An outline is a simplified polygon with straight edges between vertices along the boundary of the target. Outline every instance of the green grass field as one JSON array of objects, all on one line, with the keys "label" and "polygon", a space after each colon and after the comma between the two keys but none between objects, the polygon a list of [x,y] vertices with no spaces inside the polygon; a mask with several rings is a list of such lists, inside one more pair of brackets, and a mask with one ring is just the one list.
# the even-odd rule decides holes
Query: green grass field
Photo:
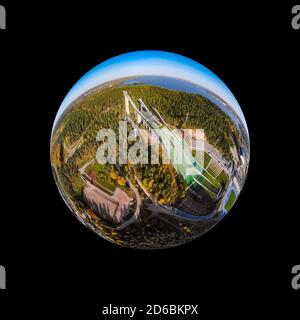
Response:
[{"label": "green grass field", "polygon": [[206,168],[208,165],[211,159],[211,156],[206,152],[204,152],[204,167]]},{"label": "green grass field", "polygon": [[[206,152],[203,153],[205,154],[200,156],[202,161],[201,160],[201,165],[203,165],[205,169],[207,167],[211,159],[211,156]],[[196,150],[192,150],[192,155],[195,159],[196,155]],[[199,154],[204,152],[200,151],[199,150]]]},{"label": "green grass field", "polygon": [[218,176],[216,179],[223,185],[226,185],[228,181],[228,177],[224,171],[224,169]]},{"label": "green grass field", "polygon": [[232,208],[236,200],[236,195],[234,191],[231,191],[231,193],[227,202],[225,206],[225,209],[228,211]]}]

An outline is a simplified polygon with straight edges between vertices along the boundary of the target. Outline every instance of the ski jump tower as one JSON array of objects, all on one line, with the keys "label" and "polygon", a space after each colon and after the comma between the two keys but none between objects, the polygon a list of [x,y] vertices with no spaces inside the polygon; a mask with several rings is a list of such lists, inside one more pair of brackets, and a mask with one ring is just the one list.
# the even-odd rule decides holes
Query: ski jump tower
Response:
[{"label": "ski jump tower", "polygon": [[[141,98],[138,99],[139,105],[139,109],[136,105],[127,92],[124,89],[123,94],[125,98],[125,111],[127,119],[131,122],[134,128],[137,129],[139,124],[143,123],[145,127],[149,129],[150,132],[153,128],[158,128],[164,125],[164,122],[162,118],[156,109],[154,109],[157,114],[157,116],[151,112],[147,106],[144,103]],[[130,116],[130,106],[134,107],[133,108],[134,113],[136,117],[136,123],[134,123]]]},{"label": "ski jump tower", "polygon": [[130,117],[130,106],[131,104],[134,109],[134,112],[137,118],[137,124],[140,124],[142,122],[142,118],[140,113],[137,107],[131,98],[128,94],[127,91],[123,91],[123,92],[125,99],[125,111],[128,117],[129,115]]},{"label": "ski jump tower", "polygon": [[[155,136],[157,141],[162,141],[162,145],[165,149],[168,155],[170,150],[170,159],[173,164],[176,171],[181,175],[188,185],[190,185],[198,192],[199,186],[205,189],[209,194],[218,199],[221,195],[222,189],[215,177],[210,174],[200,163],[196,161],[183,138],[174,133],[171,127],[166,123],[157,110],[153,108],[156,115],[150,111],[148,107],[144,103],[141,98],[137,100],[139,101],[139,109],[126,91],[123,92],[125,99],[125,108],[126,118],[133,126],[135,133],[137,133],[140,122]],[[183,163],[178,163],[174,161],[176,158],[176,154],[182,154],[183,159]],[[136,117],[136,122],[134,122],[130,115],[131,114],[130,109],[131,105],[133,107],[133,111]],[[171,150],[164,144],[167,140],[171,141],[170,146]]]}]

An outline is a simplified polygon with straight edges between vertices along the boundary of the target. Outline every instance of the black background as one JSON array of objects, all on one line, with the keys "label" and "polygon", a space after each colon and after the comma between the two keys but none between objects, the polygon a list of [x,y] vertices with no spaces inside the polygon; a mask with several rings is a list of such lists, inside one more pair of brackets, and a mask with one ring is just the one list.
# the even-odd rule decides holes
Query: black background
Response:
[{"label": "black background", "polygon": [[[47,316],[86,319],[98,319],[103,304],[183,304],[199,304],[203,320],[215,316],[233,317],[282,315],[289,319],[299,306],[299,293],[291,288],[291,267],[299,262],[299,222],[298,193],[297,111],[299,100],[299,82],[300,32],[291,28],[291,4],[279,4],[245,3],[222,6],[216,2],[206,6],[202,1],[163,4],[154,2],[95,3],[86,1],[79,4],[47,2],[15,4],[0,1],[7,9],[7,29],[0,32],[1,180],[0,264],[5,265],[7,272],[7,291],[0,291],[0,312],[8,311],[7,319],[27,315],[39,319]],[[62,200],[53,179],[49,159],[50,134],[55,115],[64,97],[79,78],[97,64],[118,54],[147,49],[175,52],[196,60],[217,74],[233,92],[242,108],[249,127],[251,143],[251,157],[248,177],[240,197],[228,216],[212,230],[197,240],[177,248],[158,251],[142,251],[123,248],[109,243],[88,230],[76,220]]]}]

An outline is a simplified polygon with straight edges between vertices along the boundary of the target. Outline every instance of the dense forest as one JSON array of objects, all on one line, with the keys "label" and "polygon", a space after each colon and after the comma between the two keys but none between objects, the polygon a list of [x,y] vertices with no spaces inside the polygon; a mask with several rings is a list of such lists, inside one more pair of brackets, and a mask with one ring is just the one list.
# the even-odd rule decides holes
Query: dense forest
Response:
[{"label": "dense forest", "polygon": [[136,86],[126,90],[135,98],[142,97],[145,104],[149,107],[155,107],[163,117],[166,122],[173,125],[181,128],[200,129],[204,129],[207,140],[223,154],[227,159],[231,159],[231,155],[230,148],[233,143],[231,137],[239,134],[230,118],[218,107],[204,97],[199,95],[156,87],[152,86],[150,91],[148,86]]},{"label": "dense forest", "polygon": [[[233,143],[232,136],[238,136],[236,128],[226,114],[204,97],[194,94],[165,89],[156,86],[140,85],[122,86],[95,90],[72,105],[63,115],[52,137],[51,159],[54,166],[63,181],[68,192],[80,194],[80,180],[78,176],[78,170],[84,162],[94,158],[99,144],[96,140],[97,132],[103,128],[111,128],[118,134],[118,122],[125,118],[123,90],[127,91],[133,100],[137,103],[137,99],[142,98],[145,104],[150,108],[156,108],[160,113],[166,122],[174,126],[185,128],[195,128],[204,129],[207,140],[221,152],[226,159],[231,159],[230,147]],[[185,194],[185,184],[171,165],[141,166],[136,167],[133,174],[138,176],[145,188],[151,192],[156,200],[162,203],[174,204],[177,198],[182,198]],[[99,179],[111,183],[112,175],[110,170],[104,170],[99,173]],[[66,182],[71,181],[71,185]]]},{"label": "dense forest", "polygon": [[113,128],[117,133],[118,127],[118,121],[124,118],[124,100],[122,91],[126,89],[135,102],[141,97],[148,107],[155,107],[161,114],[167,123],[184,128],[195,128],[204,129],[208,142],[220,150],[227,159],[231,158],[230,148],[233,143],[231,137],[235,137],[239,135],[238,131],[228,116],[221,110],[207,99],[199,95],[165,89],[159,87],[143,85],[136,85],[134,86],[123,86],[95,91],[78,102],[74,104],[69,112],[65,113],[63,119],[65,143],[71,148],[80,138],[84,138],[85,146],[81,149],[81,153],[85,153],[85,149],[96,148],[96,143],[95,138],[98,130],[102,128]]}]

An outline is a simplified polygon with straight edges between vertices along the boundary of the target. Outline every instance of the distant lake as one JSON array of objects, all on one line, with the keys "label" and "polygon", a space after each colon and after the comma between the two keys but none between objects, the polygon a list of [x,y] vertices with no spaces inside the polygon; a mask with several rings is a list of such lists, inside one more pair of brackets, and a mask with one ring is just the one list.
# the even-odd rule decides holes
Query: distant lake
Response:
[{"label": "distant lake", "polygon": [[162,76],[138,76],[124,81],[119,85],[143,85],[141,84],[157,86],[168,89],[180,91],[197,94],[203,96],[219,107],[223,112],[225,112],[236,125],[242,125],[241,121],[233,110],[220,101],[217,97],[207,90],[203,88],[198,85],[192,83],[181,79]]},{"label": "distant lake", "polygon": [[159,86],[167,89],[171,89],[179,91],[181,91],[198,94],[202,94],[203,89],[196,85],[187,81],[175,78],[171,78],[162,76],[143,76],[139,77],[133,78],[132,79],[122,82],[122,85],[146,84],[150,85]]}]

